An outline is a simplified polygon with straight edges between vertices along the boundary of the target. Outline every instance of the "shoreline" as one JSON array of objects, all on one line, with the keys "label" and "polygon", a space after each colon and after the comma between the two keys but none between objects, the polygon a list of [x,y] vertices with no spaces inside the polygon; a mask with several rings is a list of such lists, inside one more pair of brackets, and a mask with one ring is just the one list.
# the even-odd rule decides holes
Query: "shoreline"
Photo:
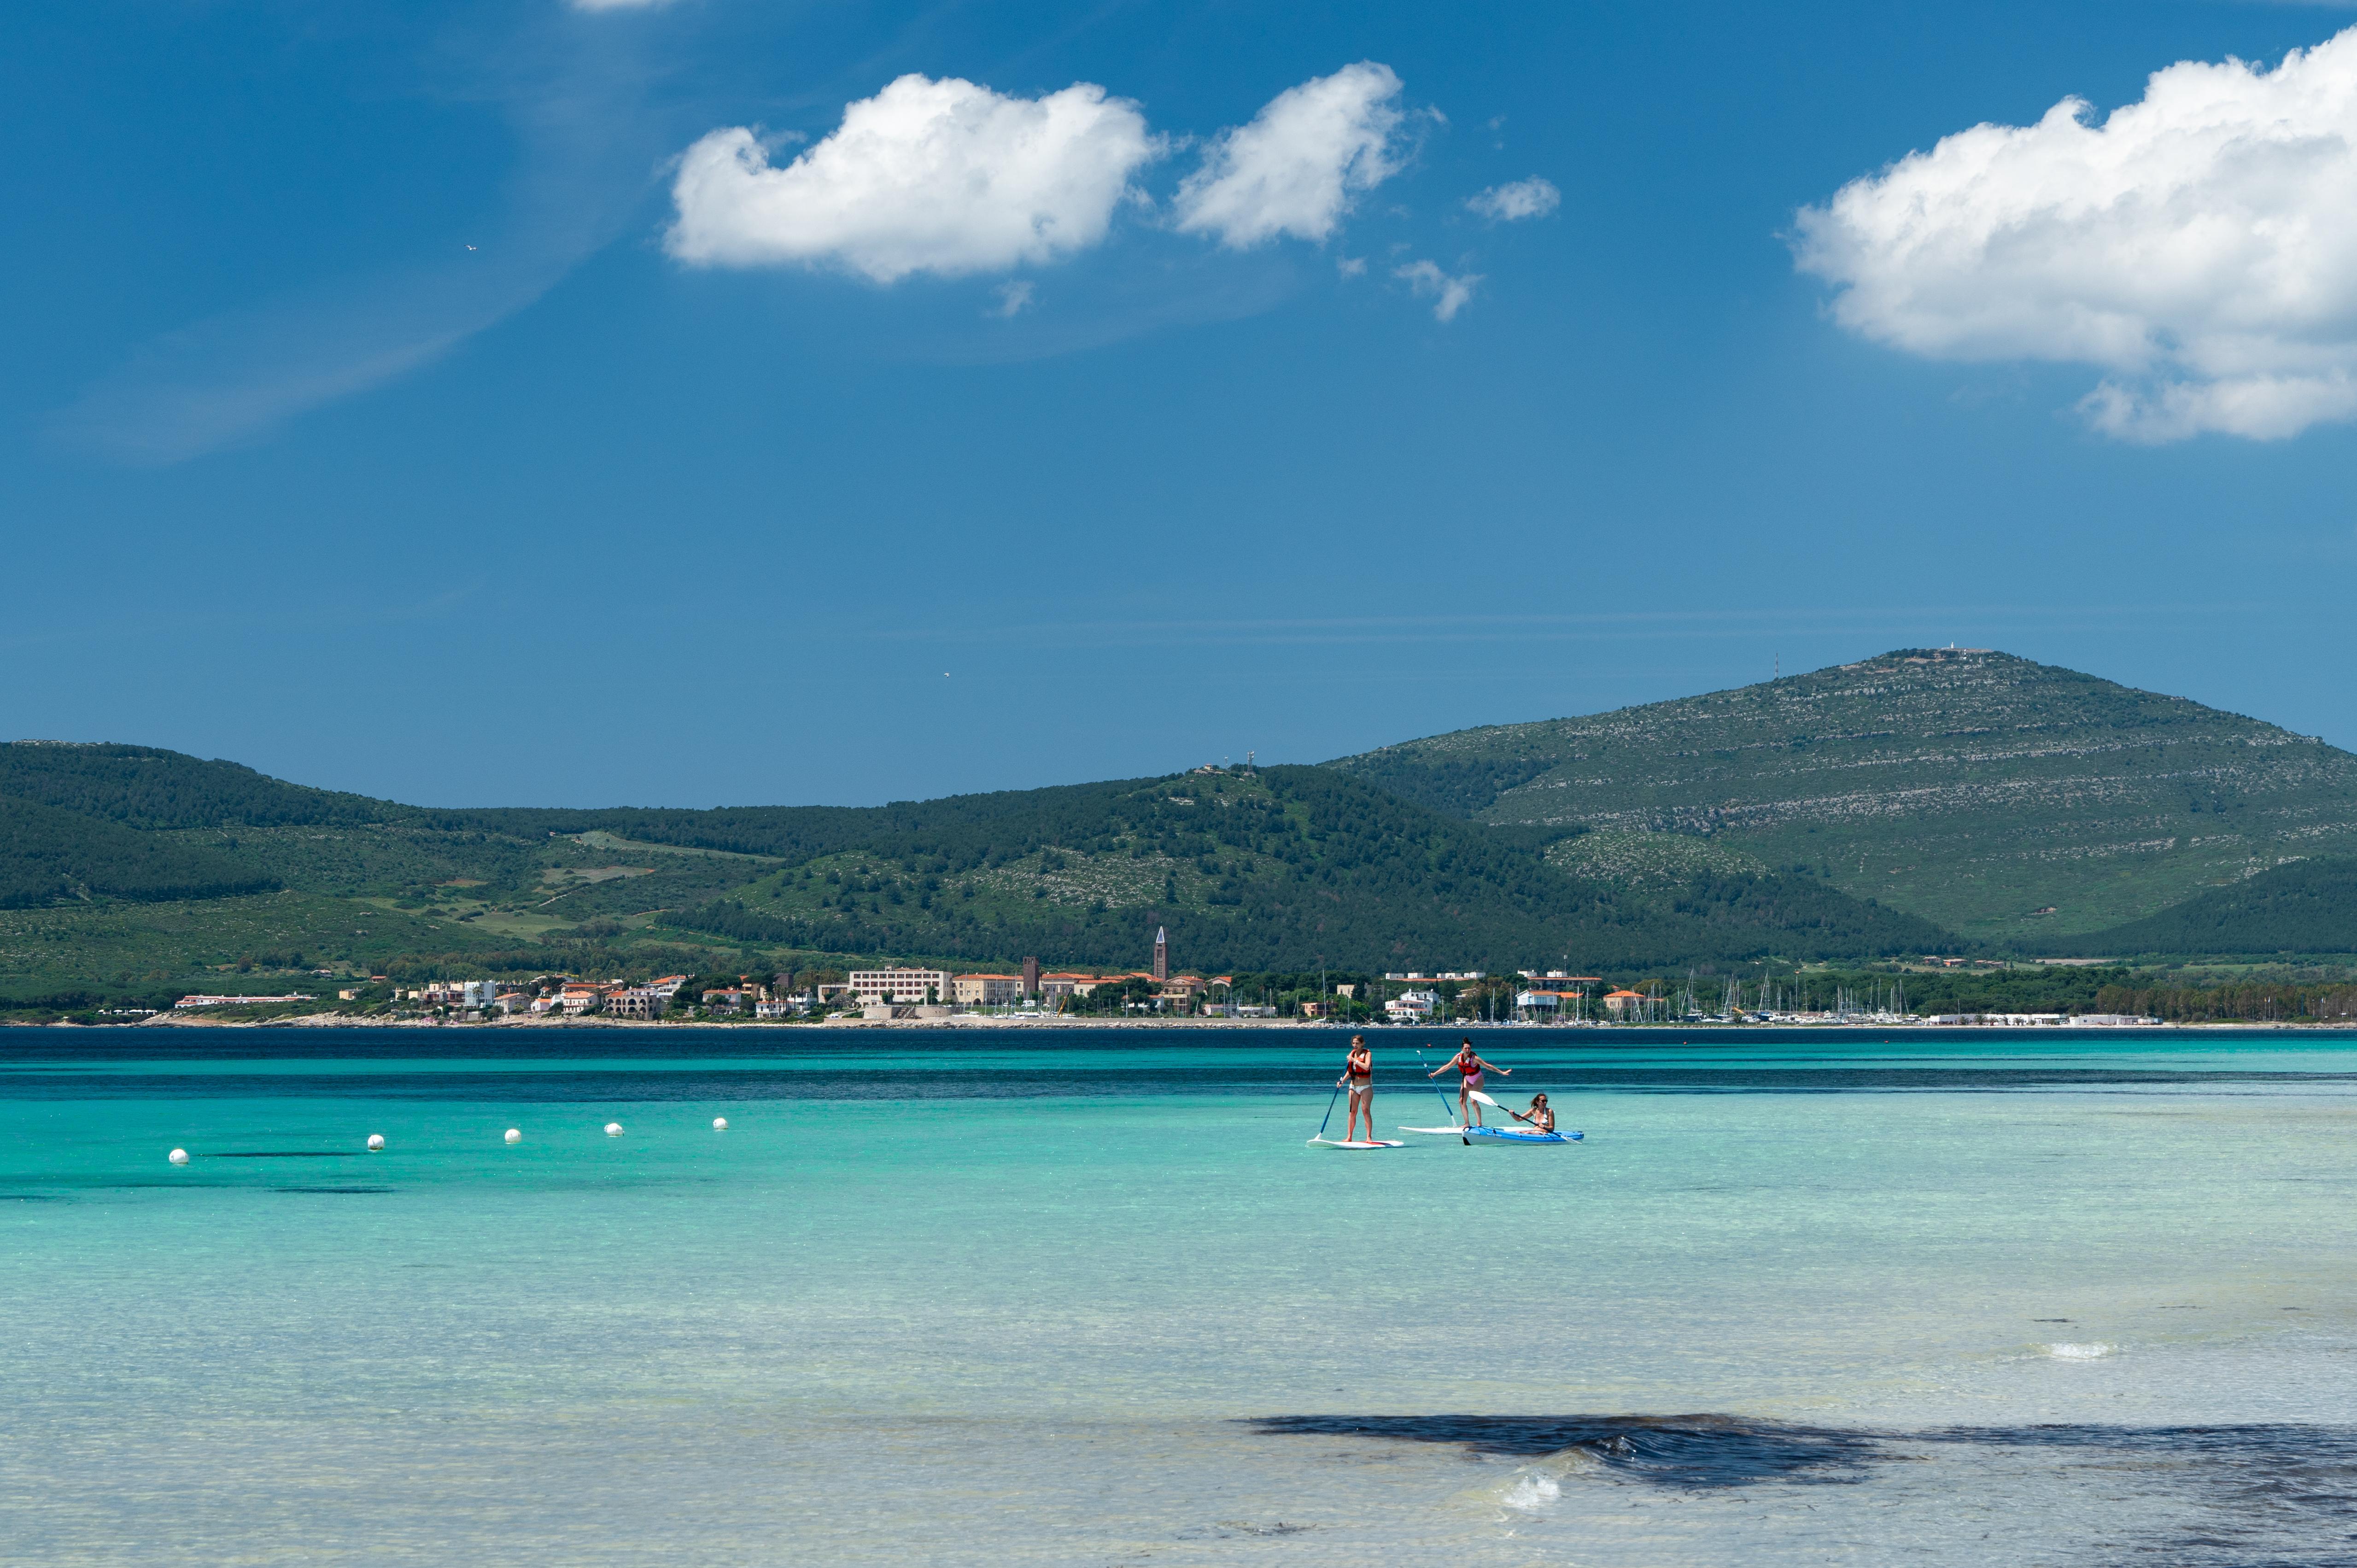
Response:
[{"label": "shoreline", "polygon": [[61,1028],[388,1028],[429,1030],[580,1029],[625,1030],[737,1029],[797,1032],[816,1029],[1107,1029],[1218,1030],[1288,1028],[1407,1035],[1417,1030],[1590,1032],[1645,1036],[1678,1032],[1720,1035],[1875,1030],[2053,1034],[2075,1036],[2196,1031],[2283,1032],[2348,1030],[2353,1026],[2318,1022],[2190,1022],[2145,1025],[1960,1025],[1922,1022],[1632,1025],[1470,1022],[1414,1026],[1335,1023],[1324,1020],[1207,1017],[1076,1017],[973,1015],[945,1018],[876,1020],[848,1017],[789,1024],[769,1021],[716,1019],[694,1022],[611,1018],[600,1015],[519,1017],[458,1022],[440,1019],[309,1014],[280,1018],[244,1019],[161,1012],[135,1024],[96,1025],[64,1022],[15,1026]]}]

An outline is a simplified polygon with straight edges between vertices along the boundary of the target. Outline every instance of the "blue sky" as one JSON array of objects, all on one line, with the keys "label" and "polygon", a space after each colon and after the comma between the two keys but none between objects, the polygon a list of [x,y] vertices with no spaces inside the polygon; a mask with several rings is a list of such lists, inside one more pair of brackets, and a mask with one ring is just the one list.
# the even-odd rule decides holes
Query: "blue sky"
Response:
[{"label": "blue sky", "polygon": [[285,778],[436,804],[856,802],[1160,772],[1223,757],[1311,761],[1444,729],[1605,709],[1926,643],[1996,646],[2357,743],[2344,596],[2356,564],[2357,242],[2340,231],[2357,130],[2357,13],[2316,6],[2129,4],[2023,6],[959,5],[108,4],[25,13],[0,69],[9,145],[0,490],[12,568],[0,734],[143,742],[243,761]]}]

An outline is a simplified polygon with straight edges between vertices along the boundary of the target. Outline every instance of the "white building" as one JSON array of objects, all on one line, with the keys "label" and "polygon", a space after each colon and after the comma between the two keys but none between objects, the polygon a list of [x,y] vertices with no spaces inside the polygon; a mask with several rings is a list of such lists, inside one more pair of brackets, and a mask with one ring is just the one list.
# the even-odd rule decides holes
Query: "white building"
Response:
[{"label": "white building", "polygon": [[1006,1005],[1020,1002],[1022,995],[1021,976],[993,973],[973,973],[955,976],[953,983],[954,1001],[963,1005]]},{"label": "white building", "polygon": [[315,1000],[314,996],[299,993],[289,993],[282,995],[244,995],[198,993],[184,996],[175,1004],[175,1009],[191,1009],[206,1007],[290,1003]]},{"label": "white building", "polygon": [[604,1010],[610,1015],[626,1018],[651,1020],[662,1017],[672,998],[655,986],[624,988],[608,993]]},{"label": "white building", "polygon": [[1991,1013],[1935,1015],[1928,1021],[1936,1026],[1975,1026],[2010,1027],[2059,1026],[2072,1021],[2063,1014]]},{"label": "white building", "polygon": [[1394,1019],[1399,1021],[1423,1021],[1430,1019],[1437,1005],[1437,993],[1431,991],[1410,991],[1390,999],[1384,1004],[1386,1013]]},{"label": "white building", "polygon": [[850,972],[849,981],[855,998],[862,1006],[902,1003],[924,1004],[943,1002],[953,994],[953,977],[945,971],[895,968]]}]

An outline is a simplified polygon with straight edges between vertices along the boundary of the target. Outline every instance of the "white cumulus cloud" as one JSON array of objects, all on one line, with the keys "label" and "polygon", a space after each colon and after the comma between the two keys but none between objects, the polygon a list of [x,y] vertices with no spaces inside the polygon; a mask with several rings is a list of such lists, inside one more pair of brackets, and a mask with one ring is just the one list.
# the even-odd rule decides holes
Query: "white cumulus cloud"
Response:
[{"label": "white cumulus cloud", "polygon": [[2033,126],[1975,125],[1842,188],[1827,204],[1798,214],[1797,263],[1835,285],[1835,319],[1866,338],[1928,357],[1966,360],[2035,360],[2090,364],[2108,373],[2079,406],[2095,427],[2126,439],[2158,443],[2212,431],[2260,439],[2288,437],[2319,422],[2357,418],[2357,28],[2266,69],[2243,61],[2181,62],[2152,74],[2143,99],[2099,120],[2086,102],[2066,98]]},{"label": "white cumulus cloud", "polygon": [[739,266],[790,263],[836,265],[884,283],[921,272],[951,276],[1043,263],[1102,242],[1135,172],[1162,151],[1135,105],[1085,82],[1032,100],[1006,96],[967,81],[909,74],[845,109],[840,127],[783,167],[771,166],[768,152],[748,128],[717,129],[683,154],[673,192],[677,216],[666,238],[671,254],[692,264]]},{"label": "white cumulus cloud", "polygon": [[1479,214],[1502,222],[1544,216],[1555,211],[1560,205],[1561,192],[1552,182],[1539,176],[1485,189],[1467,200],[1466,207]]},{"label": "white cumulus cloud", "polygon": [[1403,83],[1388,67],[1367,60],[1287,90],[1267,103],[1249,124],[1224,132],[1212,141],[1200,167],[1182,182],[1176,199],[1177,224],[1184,231],[1214,234],[1230,248],[1244,249],[1285,234],[1320,242],[1329,236],[1356,195],[1380,184],[1402,166],[1394,140],[1404,119],[1397,104]]},{"label": "white cumulus cloud", "polygon": [[1475,288],[1483,279],[1481,274],[1466,274],[1451,276],[1431,260],[1420,260],[1394,269],[1393,275],[1408,283],[1415,295],[1435,297],[1434,318],[1446,324],[1469,302]]}]

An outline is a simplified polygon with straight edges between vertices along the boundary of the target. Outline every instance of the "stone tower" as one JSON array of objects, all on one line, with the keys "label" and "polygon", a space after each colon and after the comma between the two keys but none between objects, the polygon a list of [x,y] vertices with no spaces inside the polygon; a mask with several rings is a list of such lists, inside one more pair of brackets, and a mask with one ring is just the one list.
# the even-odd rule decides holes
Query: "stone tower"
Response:
[{"label": "stone tower", "polygon": [[1152,967],[1153,977],[1157,981],[1166,981],[1169,978],[1167,931],[1158,926],[1154,942]]}]

